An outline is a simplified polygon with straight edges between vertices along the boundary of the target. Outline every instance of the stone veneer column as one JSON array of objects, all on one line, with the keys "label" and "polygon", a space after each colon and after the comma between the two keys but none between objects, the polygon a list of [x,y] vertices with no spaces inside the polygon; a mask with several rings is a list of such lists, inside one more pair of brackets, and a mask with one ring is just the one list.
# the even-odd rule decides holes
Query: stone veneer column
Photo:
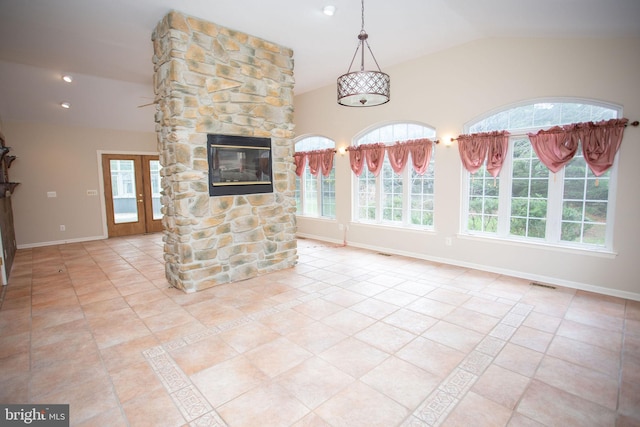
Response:
[{"label": "stone veneer column", "polygon": [[[174,286],[187,292],[194,292],[219,284],[246,279],[294,265],[297,259],[295,205],[295,174],[293,160],[293,53],[290,49],[177,12],[171,12],[157,25],[152,37],[154,48],[154,83],[158,107],[155,120],[162,168],[162,206],[164,230],[164,254],[167,280]],[[264,137],[271,137],[272,147],[274,190],[272,194],[209,197],[206,141],[208,133]]]}]

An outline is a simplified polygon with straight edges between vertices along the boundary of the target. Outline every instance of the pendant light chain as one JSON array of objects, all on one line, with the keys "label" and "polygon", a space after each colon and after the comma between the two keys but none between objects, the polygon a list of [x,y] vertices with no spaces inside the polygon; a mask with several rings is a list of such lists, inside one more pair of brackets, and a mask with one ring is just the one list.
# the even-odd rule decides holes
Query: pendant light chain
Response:
[{"label": "pendant light chain", "polygon": [[[364,0],[361,0],[361,30],[358,36],[358,43],[357,47],[346,74],[344,74],[338,78],[338,103],[342,105],[353,107],[365,107],[379,105],[389,102],[390,96],[390,79],[388,75],[382,72],[376,59],[368,42],[368,35],[364,28]],[[365,54],[365,44],[373,59],[378,71],[366,71],[364,66]],[[361,62],[360,70],[351,72],[351,68],[360,48]]]}]

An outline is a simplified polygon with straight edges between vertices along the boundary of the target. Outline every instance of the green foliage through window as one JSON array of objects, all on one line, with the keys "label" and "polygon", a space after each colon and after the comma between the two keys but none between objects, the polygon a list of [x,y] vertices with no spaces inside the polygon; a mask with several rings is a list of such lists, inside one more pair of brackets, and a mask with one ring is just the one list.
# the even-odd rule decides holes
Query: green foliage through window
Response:
[{"label": "green foliage through window", "polygon": [[619,110],[612,106],[572,102],[538,102],[508,109],[481,120],[468,128],[468,133],[502,130],[509,130],[512,134],[507,157],[500,175],[495,179],[489,175],[483,166],[475,175],[468,174],[465,216],[465,232],[493,235],[507,238],[536,240],[563,245],[576,245],[590,247],[611,247],[607,238],[609,225],[611,169],[599,178],[595,177],[586,164],[580,146],[574,158],[557,173],[552,173],[538,160],[526,134],[557,125],[582,122],[607,120],[618,117]]}]

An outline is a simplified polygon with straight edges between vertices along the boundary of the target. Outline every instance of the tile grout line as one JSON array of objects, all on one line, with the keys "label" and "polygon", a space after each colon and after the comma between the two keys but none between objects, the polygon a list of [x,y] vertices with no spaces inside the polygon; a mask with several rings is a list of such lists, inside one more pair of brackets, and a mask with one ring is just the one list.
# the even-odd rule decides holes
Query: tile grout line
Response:
[{"label": "tile grout line", "polygon": [[143,355],[153,370],[158,376],[166,390],[181,413],[185,420],[195,426],[227,427],[227,425],[172,358],[161,345],[143,351]]},{"label": "tile grout line", "polygon": [[144,358],[158,377],[175,404],[185,419],[194,427],[228,427],[225,422],[192,382],[171,356],[168,352],[202,340],[206,338],[258,320],[266,316],[287,310],[301,304],[322,297],[319,293],[315,292],[285,303],[279,304],[271,308],[247,315],[240,318],[211,327],[207,331],[195,333],[142,351]]},{"label": "tile grout line", "polygon": [[[144,356],[187,421],[196,426],[226,427],[227,425],[201,394],[182,370],[167,352],[252,322],[269,315],[289,309],[306,302],[320,298],[324,295],[317,291],[275,306],[210,328],[206,331],[192,334],[143,351]],[[459,402],[461,397],[471,388],[482,372],[488,367],[495,357],[532,310],[533,306],[517,302],[486,337],[463,360],[436,389],[409,417],[402,426],[422,426],[439,427]],[[190,414],[194,411],[199,414],[195,419]],[[181,398],[176,394],[181,391],[186,398]],[[205,414],[201,408],[207,409]]]},{"label": "tile grout line", "polygon": [[458,365],[405,421],[401,426],[406,427],[416,427],[420,426],[439,427],[453,410],[499,353],[533,309],[532,305],[517,302],[513,307],[489,333]]}]

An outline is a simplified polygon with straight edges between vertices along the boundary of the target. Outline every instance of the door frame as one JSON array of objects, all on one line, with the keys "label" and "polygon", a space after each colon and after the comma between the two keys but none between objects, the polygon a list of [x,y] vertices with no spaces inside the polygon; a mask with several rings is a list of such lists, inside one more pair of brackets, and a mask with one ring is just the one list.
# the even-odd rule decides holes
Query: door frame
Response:
[{"label": "door frame", "polygon": [[106,239],[110,236],[108,235],[107,214],[107,208],[105,198],[105,192],[103,176],[102,156],[103,154],[116,155],[122,155],[159,156],[159,152],[140,151],[110,150],[97,150],[97,171],[100,205],[101,203],[102,238]]}]

